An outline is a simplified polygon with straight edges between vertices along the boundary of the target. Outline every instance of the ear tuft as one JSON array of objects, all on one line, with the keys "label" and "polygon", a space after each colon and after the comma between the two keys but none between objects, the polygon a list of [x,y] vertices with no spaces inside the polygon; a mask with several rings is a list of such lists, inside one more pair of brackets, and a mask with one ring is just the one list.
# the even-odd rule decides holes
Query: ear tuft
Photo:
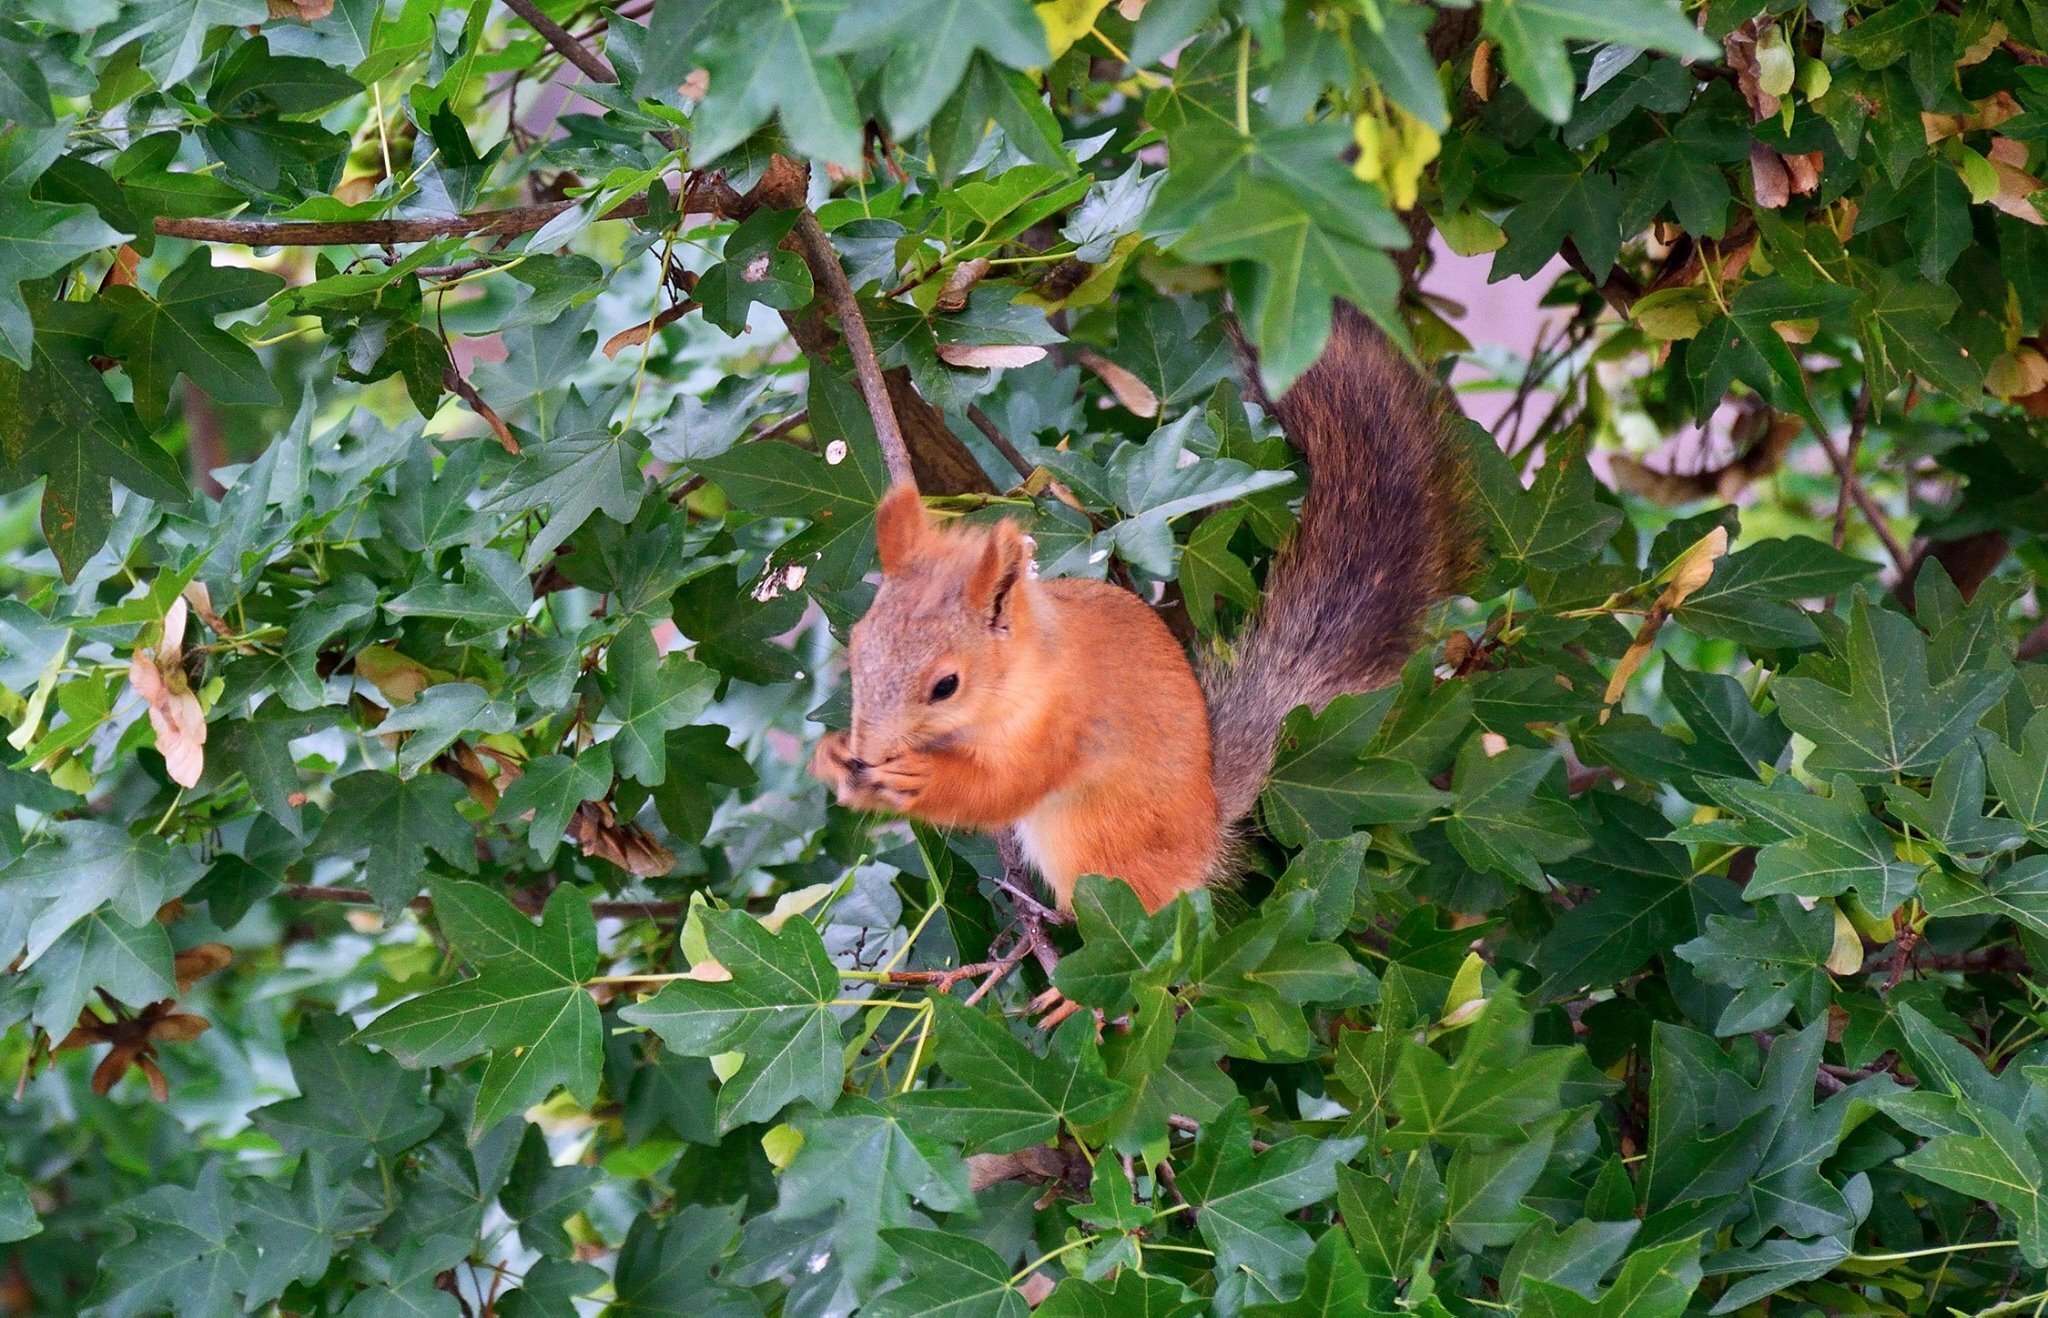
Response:
[{"label": "ear tuft", "polygon": [[878,506],[876,514],[876,535],[881,567],[885,575],[895,574],[913,556],[929,531],[929,521],[916,488],[908,484],[897,484],[887,492]]},{"label": "ear tuft", "polygon": [[1005,520],[995,524],[990,530],[980,556],[968,580],[966,595],[969,606],[981,614],[993,630],[1006,630],[1012,620],[1014,588],[1025,575],[1029,560],[1025,539],[1015,521]]}]

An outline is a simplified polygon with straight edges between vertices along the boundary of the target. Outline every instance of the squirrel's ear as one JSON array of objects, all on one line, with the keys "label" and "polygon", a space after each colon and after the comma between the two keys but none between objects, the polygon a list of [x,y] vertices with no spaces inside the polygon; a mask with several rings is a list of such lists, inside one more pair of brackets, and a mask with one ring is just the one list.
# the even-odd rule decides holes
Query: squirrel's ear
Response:
[{"label": "squirrel's ear", "polygon": [[966,597],[969,607],[980,613],[993,630],[1008,630],[1011,620],[1014,587],[1026,574],[1029,553],[1023,536],[1015,521],[1003,520],[994,525],[967,583]]},{"label": "squirrel's ear", "polygon": [[909,559],[929,530],[928,519],[916,487],[906,484],[892,486],[879,504],[876,515],[876,532],[881,568],[885,575],[894,574]]}]

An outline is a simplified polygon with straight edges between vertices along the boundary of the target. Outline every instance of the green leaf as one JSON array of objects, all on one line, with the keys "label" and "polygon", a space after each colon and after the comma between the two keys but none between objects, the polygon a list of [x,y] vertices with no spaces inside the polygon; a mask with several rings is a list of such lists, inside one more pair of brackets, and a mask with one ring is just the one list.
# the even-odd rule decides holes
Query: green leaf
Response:
[{"label": "green leaf", "polygon": [[1503,221],[1508,240],[1495,256],[1493,277],[1534,275],[1569,240],[1581,254],[1596,280],[1604,280],[1621,248],[1621,194],[1606,168],[1588,168],[1578,157],[1554,143],[1540,139],[1534,151],[1514,158],[1500,176],[1499,185],[1522,200]]},{"label": "green leaf", "polygon": [[610,744],[600,744],[572,759],[563,755],[548,755],[527,763],[524,772],[502,794],[494,818],[509,822],[526,818],[526,838],[542,865],[550,863],[579,804],[605,798],[614,783]]},{"label": "green leaf", "polygon": [[135,1228],[133,1241],[110,1250],[99,1261],[102,1284],[95,1294],[103,1302],[131,1312],[164,1307],[179,1315],[226,1314],[242,1311],[237,1297],[248,1288],[251,1271],[258,1264],[256,1244],[239,1229],[239,1214],[231,1200],[224,1161],[209,1161],[190,1190],[176,1184],[162,1184],[115,1206],[115,1211]]},{"label": "green leaf", "polygon": [[1365,755],[1386,714],[1392,693],[1382,692],[1335,698],[1318,715],[1304,708],[1291,712],[1282,728],[1280,748],[1263,797],[1263,818],[1277,839],[1296,846],[1313,837],[1342,837],[1361,824],[1420,822],[1443,808],[1453,798],[1431,786],[1411,763],[1389,757]]},{"label": "green leaf", "polygon": [[450,941],[476,971],[475,977],[424,993],[379,1016],[357,1036],[388,1051],[411,1068],[442,1066],[492,1049],[468,1130],[472,1144],[502,1119],[518,1114],[564,1085],[576,1101],[587,1104],[596,1096],[601,1029],[596,1006],[583,984],[595,970],[597,943],[588,901],[575,887],[561,886],[550,896],[538,927],[502,897],[482,884],[429,881],[436,914]]},{"label": "green leaf", "polygon": [[1909,280],[1896,270],[1884,270],[1877,287],[1857,305],[1858,334],[1865,349],[1867,373],[1874,395],[1888,394],[1908,373],[1922,379],[1963,402],[1973,402],[1980,393],[1985,365],[1967,352],[1953,337],[1944,332],[1959,308],[1959,296],[1946,285]]},{"label": "green leaf", "polygon": [[811,273],[800,254],[780,247],[797,220],[800,212],[761,209],[744,221],[725,241],[721,262],[702,274],[691,296],[702,305],[706,318],[732,335],[744,332],[750,307],[756,302],[784,311],[795,311],[809,303],[814,293]]},{"label": "green leaf", "polygon": [[880,1296],[861,1309],[876,1318],[1027,1318],[1032,1311],[1023,1294],[1010,1284],[1011,1271],[998,1253],[978,1241],[937,1231],[896,1229],[883,1232],[883,1240],[901,1256],[912,1278],[903,1285]]},{"label": "green leaf", "polygon": [[1642,1249],[1628,1257],[1614,1283],[1595,1302],[1552,1282],[1533,1278],[1526,1286],[1522,1312],[1533,1318],[1620,1318],[1635,1314],[1683,1314],[1702,1280],[1698,1239],[1688,1238]]},{"label": "green leaf", "polygon": [[[1893,814],[1905,824],[1934,841],[1952,858],[1965,859],[2017,848],[2024,840],[2021,827],[2025,819],[1989,818],[1984,815],[1986,774],[1984,753],[1975,742],[1966,742],[1947,755],[1935,772],[1929,794],[1924,796],[1900,784],[1885,785],[1884,792]],[[2007,803],[2014,816],[2021,812]]]},{"label": "green leaf", "polygon": [[145,425],[154,430],[162,424],[173,382],[182,374],[215,402],[234,404],[279,404],[282,397],[252,348],[216,326],[218,316],[266,301],[285,285],[279,276],[242,267],[214,267],[206,249],[197,249],[149,296],[132,287],[111,288],[103,296],[116,315],[107,343],[112,354],[122,357],[134,385],[136,409]]},{"label": "green leaf", "polygon": [[1691,886],[1692,866],[1683,848],[1657,839],[1666,825],[1658,811],[1622,797],[1602,793],[1593,796],[1592,846],[1555,868],[1560,882],[1594,888],[1596,894],[1563,912],[1535,950],[1534,966],[1543,976],[1539,996],[1557,997],[1618,982],[1695,932]]},{"label": "green leaf", "polygon": [[1583,461],[1547,462],[1526,491],[1513,467],[1485,430],[1470,424],[1460,427],[1470,471],[1472,501],[1496,553],[1526,569],[1559,572],[1588,563],[1621,524],[1621,512],[1595,500],[1593,475]]},{"label": "green leaf", "polygon": [[398,751],[399,772],[413,775],[422,769],[465,734],[497,734],[511,731],[517,719],[513,708],[472,682],[440,683],[423,690],[413,702],[395,709],[378,725],[381,734],[408,734]]},{"label": "green leaf", "polygon": [[1491,755],[1476,736],[1461,749],[1453,775],[1454,803],[1447,828],[1452,843],[1473,866],[1506,874],[1535,889],[1545,886],[1542,865],[1560,861],[1586,847],[1591,840],[1570,805],[1536,793],[1556,762],[1555,754],[1510,745]]},{"label": "green leaf", "polygon": [[1073,909],[1084,946],[1062,958],[1053,980],[1065,997],[1110,1011],[1128,1004],[1139,975],[1181,965],[1188,954],[1182,939],[1183,906],[1177,904],[1148,915],[1129,884],[1089,874],[1080,878],[1073,893]]},{"label": "green leaf", "polygon": [[10,219],[0,237],[0,355],[24,367],[30,365],[35,330],[19,288],[23,283],[55,275],[82,256],[114,246],[127,236],[105,224],[89,205],[54,205],[29,199],[27,188],[65,148],[64,133],[53,128],[38,132],[23,126],[0,134],[0,205],[6,206]]},{"label": "green leaf", "polygon": [[293,1282],[317,1282],[327,1271],[345,1227],[344,1205],[349,1185],[345,1179],[329,1177],[326,1163],[317,1156],[302,1157],[290,1185],[255,1180],[245,1183],[240,1192],[243,1202],[241,1230],[256,1245],[260,1255],[248,1278],[245,1303],[258,1306],[279,1298]]},{"label": "green leaf", "polygon": [[1544,117],[1561,124],[1572,115],[1575,81],[1567,53],[1572,41],[1605,41],[1640,48],[1659,49],[1693,59],[1715,59],[1721,54],[1717,46],[1703,37],[1675,5],[1659,0],[1489,0],[1482,13],[1482,31],[1500,44],[1509,77]]},{"label": "green leaf", "polygon": [[442,1125],[443,1113],[422,1099],[419,1083],[390,1058],[351,1041],[351,1028],[337,1015],[311,1016],[287,1051],[299,1096],[256,1109],[253,1120],[289,1153],[306,1153],[324,1158],[333,1166],[355,1166],[369,1153],[388,1158],[418,1144]]},{"label": "green leaf", "polygon": [[758,1304],[748,1305],[748,1297],[723,1284],[717,1277],[722,1261],[738,1239],[742,1206],[689,1204],[662,1221],[645,1214],[635,1218],[620,1252],[613,1284],[613,1311],[621,1315],[666,1315],[680,1312],[703,1313],[709,1318],[734,1318],[759,1312]]},{"label": "green leaf", "polygon": [[827,49],[833,52],[876,49],[888,50],[882,103],[897,134],[907,135],[925,126],[960,83],[976,50],[1014,69],[1033,69],[1049,63],[1045,27],[1024,0],[888,0],[849,8],[837,23]]},{"label": "green leaf", "polygon": [[1327,1230],[1306,1259],[1304,1284],[1299,1294],[1285,1303],[1253,1305],[1244,1310],[1246,1318],[1372,1318],[1377,1311],[1365,1300],[1368,1278],[1341,1230]]},{"label": "green leaf", "polygon": [[2048,1266],[2048,1207],[2043,1201],[2044,1165],[2036,1142],[2028,1138],[2007,1116],[1980,1103],[1964,1100],[1960,1106],[1979,1134],[1943,1134],[1896,1161],[1898,1167],[1972,1198],[1995,1204],[2013,1222],[2022,1255],[2035,1267]]},{"label": "green leaf", "polygon": [[971,1208],[967,1165],[956,1151],[904,1123],[895,1112],[866,1100],[848,1098],[831,1115],[807,1111],[793,1123],[803,1142],[781,1177],[778,1214],[795,1218],[827,1213],[834,1216],[833,1241],[840,1262],[857,1286],[865,1287],[886,1278],[894,1269],[894,1259],[879,1245],[881,1231],[914,1225],[921,1220],[912,1201],[931,1211],[952,1212]]},{"label": "green leaf", "polygon": [[1181,1191],[1197,1209],[1200,1232],[1216,1253],[1216,1270],[1235,1281],[1242,1277],[1248,1294],[1274,1298],[1293,1291],[1292,1279],[1304,1273],[1313,1246],[1306,1233],[1286,1215],[1336,1195],[1336,1168],[1364,1147],[1364,1138],[1289,1139],[1259,1153],[1252,1150],[1249,1111],[1241,1098],[1201,1128],[1193,1158],[1179,1178]]},{"label": "green leaf", "polygon": [[99,989],[127,1004],[141,1005],[176,996],[171,944],[163,928],[153,920],[138,925],[97,912],[67,930],[26,972],[26,983],[39,990],[32,1022],[60,1040],[78,1020],[82,1010]]},{"label": "green leaf", "polygon": [[647,487],[639,467],[645,441],[635,432],[612,433],[608,430],[587,430],[551,438],[537,446],[528,446],[512,473],[489,493],[479,510],[508,516],[546,508],[549,514],[543,528],[528,544],[522,563],[531,571],[544,563],[552,551],[598,511],[620,524],[632,523]]},{"label": "green leaf", "polygon": [[1431,1048],[1411,1040],[1402,1043],[1389,1098],[1401,1122],[1387,1137],[1397,1150],[1417,1148],[1432,1142],[1455,1149],[1476,1141],[1502,1139],[1563,1108],[1566,1083],[1583,1060],[1576,1049],[1559,1046],[1532,1046],[1529,1015],[1504,988],[1486,997],[1474,1021],[1455,1036],[1460,1042],[1455,1060],[1447,1060]]},{"label": "green leaf", "polygon": [[26,1186],[16,1177],[0,1171],[0,1244],[26,1239],[37,1234],[43,1229],[28,1194]]},{"label": "green leaf", "polygon": [[1048,1054],[1042,1058],[1021,1045],[1007,1027],[944,996],[934,997],[931,1055],[948,1075],[965,1082],[965,1088],[919,1090],[895,1099],[897,1110],[915,1114],[921,1127],[975,1151],[1011,1152],[1053,1139],[1064,1125],[1085,1125],[1106,1115],[1123,1098],[1123,1086],[1108,1080],[1094,1042],[1092,1019],[1083,1014],[1055,1033]]},{"label": "green leaf", "polygon": [[1743,890],[1748,901],[1783,895],[1812,899],[1833,896],[1853,888],[1870,914],[1887,917],[1914,893],[1921,865],[1899,861],[1892,834],[1870,814],[1860,791],[1845,777],[1836,779],[1828,796],[1792,789],[1789,778],[1770,789],[1740,781],[1708,780],[1706,789],[1718,802],[1773,830],[1782,840],[1771,842],[1758,853],[1754,876]]},{"label": "green leaf", "polygon": [[412,587],[383,605],[385,611],[397,617],[421,616],[454,620],[446,636],[450,644],[466,644],[488,640],[525,621],[534,601],[531,582],[517,560],[500,550],[488,548],[463,548],[461,582],[431,580]]},{"label": "green leaf", "polygon": [[[117,482],[143,497],[166,501],[181,498],[187,490],[177,463],[149,439],[131,409],[116,402],[89,359],[98,350],[103,324],[101,309],[63,303],[39,308],[32,368],[24,373],[8,361],[0,361],[0,452],[17,481],[45,476],[42,516],[43,531],[68,580],[75,578],[104,542],[113,524],[112,483]],[[5,305],[0,301],[0,338],[5,338]]]},{"label": "green leaf", "polygon": [[770,1119],[792,1100],[805,1099],[821,1110],[829,1110],[842,1087],[844,1066],[840,1053],[840,1028],[832,1004],[839,999],[839,975],[815,929],[801,918],[790,919],[774,935],[744,911],[706,911],[701,919],[707,953],[732,976],[729,980],[680,980],[669,983],[653,998],[621,1010],[625,1021],[652,1029],[671,1048],[691,1056],[711,1057],[730,1052],[744,1053],[744,1061],[720,1086],[717,1121],[721,1135],[744,1122]]},{"label": "green leaf", "polygon": [[873,512],[888,484],[870,422],[856,394],[835,377],[813,377],[811,401],[813,425],[839,423],[819,437],[824,444],[838,438],[847,444],[847,456],[837,463],[785,444],[743,444],[718,457],[698,459],[691,464],[697,472],[718,483],[737,506],[756,514],[806,518],[812,525],[783,549],[792,558],[805,552],[819,555],[811,574],[830,585],[851,586],[874,565]]},{"label": "green leaf", "polygon": [[1930,871],[1922,883],[1922,897],[1929,914],[1945,917],[1996,915],[2010,919],[2037,936],[2048,937],[2048,855],[2024,858],[1980,881],[1941,871]]},{"label": "green leaf", "polygon": [[1846,555],[1806,536],[1758,541],[1718,561],[1708,582],[1686,599],[1672,617],[1700,635],[1726,638],[1756,647],[1807,646],[1819,644],[1821,634],[1795,600],[1833,595],[1870,575],[1875,565]]},{"label": "green leaf", "polygon": [[737,5],[715,12],[713,22],[723,20],[724,28],[702,45],[699,54],[709,74],[709,90],[691,119],[692,158],[708,164],[732,150],[774,115],[799,153],[849,167],[858,164],[861,151],[861,117],[855,105],[852,85],[840,60],[825,53],[848,5],[845,0],[805,0],[758,13]]},{"label": "green leaf", "polygon": [[1985,754],[1991,779],[2005,812],[2037,842],[2048,843],[2048,712],[2036,714],[2026,725],[2017,750],[1996,742],[1986,745]]},{"label": "green leaf", "polygon": [[[1049,1297],[1034,1311],[1040,1318],[1191,1318],[1209,1311],[1206,1303],[1177,1281],[1139,1273],[1135,1268],[1123,1267],[1105,1282],[1091,1282],[1073,1275],[1063,1279]],[[1149,5],[1145,13],[1150,14],[1158,5]]]},{"label": "green leaf", "polygon": [[1846,648],[1848,687],[1840,688],[1807,676],[1782,677],[1773,687],[1785,724],[1816,744],[1806,763],[1814,773],[1845,774],[1855,781],[1879,781],[1905,774],[1930,775],[1947,754],[1970,737],[1973,727],[2005,690],[2010,673],[1964,672],[1934,686],[1927,679],[1927,641],[1908,620],[1876,605],[1860,590],[1851,606]]},{"label": "green leaf", "polygon": [[717,674],[680,654],[661,656],[650,630],[641,626],[630,626],[609,646],[604,682],[606,720],[618,728],[610,744],[619,772],[649,786],[659,786],[666,780],[666,734],[693,722],[706,708],[719,681]]},{"label": "green leaf", "polygon": [[429,851],[460,872],[476,871],[474,831],[455,809],[467,795],[456,780],[439,774],[421,774],[406,780],[378,770],[361,770],[335,782],[333,805],[312,845],[315,853],[361,859],[364,882],[386,913],[396,913],[418,893]]},{"label": "green leaf", "polygon": [[18,955],[20,969],[35,964],[71,927],[105,907],[130,929],[147,924],[166,901],[183,893],[200,876],[196,859],[184,848],[174,849],[156,836],[135,837],[109,824],[81,819],[48,824],[44,839],[0,870],[0,894],[26,908],[14,947],[0,947],[11,959]]},{"label": "green leaf", "polygon": [[1399,284],[1393,265],[1384,252],[1347,233],[1326,228],[1286,192],[1248,178],[1241,179],[1233,196],[1211,207],[1174,244],[1179,254],[1195,262],[1246,262],[1249,290],[1242,314],[1260,351],[1260,366],[1271,387],[1283,388],[1313,364],[1327,340],[1334,300],[1341,298],[1380,320],[1387,320]]},{"label": "green leaf", "polygon": [[1824,906],[1809,911],[1787,896],[1760,901],[1754,920],[1715,914],[1706,918],[1703,935],[1675,949],[1703,980],[1737,990],[1721,1013],[1714,1031],[1724,1036],[1771,1028],[1796,1009],[1803,1019],[1811,1020],[1823,1013],[1830,993],[1826,966],[1834,941],[1832,909]]}]

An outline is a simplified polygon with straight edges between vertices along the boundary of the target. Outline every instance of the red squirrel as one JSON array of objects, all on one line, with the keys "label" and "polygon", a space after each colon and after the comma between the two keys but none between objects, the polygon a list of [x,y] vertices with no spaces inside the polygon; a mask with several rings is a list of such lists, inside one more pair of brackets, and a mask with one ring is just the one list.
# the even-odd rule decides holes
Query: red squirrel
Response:
[{"label": "red squirrel", "polygon": [[876,512],[881,583],[871,609],[851,630],[852,730],[824,736],[810,766],[846,806],[896,812],[940,825],[1011,830],[1066,910],[1078,876],[1094,872],[1127,880],[1148,911],[1228,874],[1233,826],[1251,810],[1271,770],[1280,725],[1290,710],[1388,682],[1413,650],[1424,611],[1455,586],[1464,568],[1461,468],[1447,436],[1440,393],[1355,310],[1339,303],[1328,347],[1276,405],[1284,432],[1307,455],[1312,480],[1295,537],[1270,569],[1264,598],[1229,661],[1197,671],[1155,611],[1125,589],[1095,580],[1034,578],[1028,541],[1015,522],[940,529],[909,485],[893,487]]}]

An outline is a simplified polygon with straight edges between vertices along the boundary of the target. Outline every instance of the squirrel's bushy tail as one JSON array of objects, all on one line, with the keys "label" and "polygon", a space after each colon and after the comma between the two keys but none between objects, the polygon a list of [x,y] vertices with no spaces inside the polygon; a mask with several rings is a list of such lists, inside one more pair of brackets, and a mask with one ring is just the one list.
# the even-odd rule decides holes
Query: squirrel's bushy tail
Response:
[{"label": "squirrel's bushy tail", "polygon": [[1369,689],[1391,680],[1414,649],[1417,628],[1430,605],[1457,587],[1469,565],[1463,467],[1450,442],[1443,394],[1355,309],[1339,302],[1327,348],[1276,404],[1287,437],[1306,454],[1312,477],[1296,535],[1270,570],[1261,608],[1237,643],[1235,660],[1202,673],[1212,733],[1213,779],[1222,821],[1228,826],[1250,811],[1271,770],[1282,720],[1298,704],[1319,708],[1337,695]]}]

